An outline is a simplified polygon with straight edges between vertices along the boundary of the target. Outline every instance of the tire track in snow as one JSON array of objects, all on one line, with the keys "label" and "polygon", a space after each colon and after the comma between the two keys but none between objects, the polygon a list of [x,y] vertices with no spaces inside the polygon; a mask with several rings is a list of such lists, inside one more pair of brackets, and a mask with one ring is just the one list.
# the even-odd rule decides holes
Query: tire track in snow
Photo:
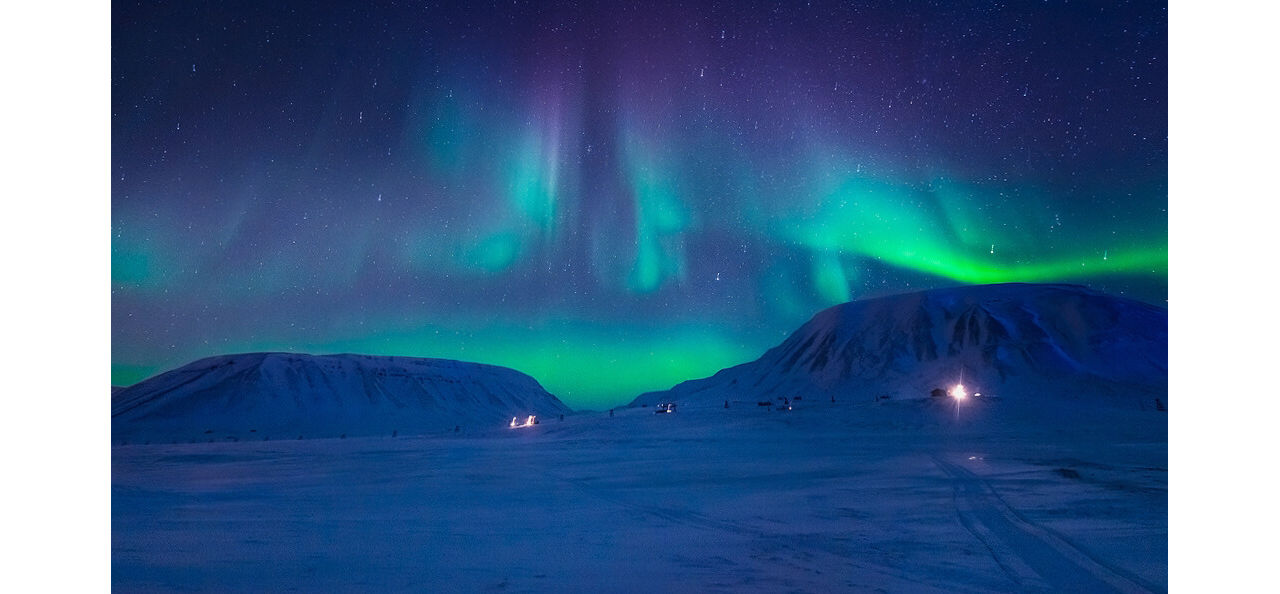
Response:
[{"label": "tire track in snow", "polygon": [[[852,544],[825,534],[780,534],[743,523],[713,518],[690,509],[636,502],[585,480],[569,477],[557,472],[545,472],[544,474],[569,485],[588,495],[604,501],[679,525],[707,531],[727,533],[745,537],[758,543],[772,543],[775,553],[785,551],[798,555],[804,554],[829,558],[828,563],[814,561],[808,564],[801,564],[798,559],[792,559],[788,565],[799,570],[808,570],[810,564],[828,568],[846,564],[862,576],[875,575],[911,584],[913,589],[922,592],[946,592],[939,584],[923,580],[904,569],[872,564],[858,558]],[[795,585],[789,585],[788,590],[796,590]],[[769,563],[777,563],[778,559],[770,559]],[[842,575],[839,571],[833,575]]]},{"label": "tire track in snow", "polygon": [[1151,590],[1122,575],[1117,569],[1105,565],[1049,530],[1025,519],[1006,503],[984,479],[961,466],[947,462],[937,455],[932,455],[935,464],[954,481],[956,507],[961,524],[986,546],[1002,569],[1023,589],[1071,592],[1116,592],[1126,594],[1151,594]]}]

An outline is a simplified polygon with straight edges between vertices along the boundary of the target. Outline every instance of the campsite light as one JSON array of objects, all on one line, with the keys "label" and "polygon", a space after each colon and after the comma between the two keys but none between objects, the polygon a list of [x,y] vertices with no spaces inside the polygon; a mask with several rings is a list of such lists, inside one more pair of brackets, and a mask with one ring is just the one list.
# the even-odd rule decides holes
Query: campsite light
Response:
[{"label": "campsite light", "polygon": [[536,424],[536,415],[529,415],[524,422],[520,422],[517,417],[513,417],[513,418],[509,425],[510,428],[518,428],[529,427]]},{"label": "campsite light", "polygon": [[956,421],[959,422],[960,418],[960,403],[966,398],[968,394],[962,382],[958,382],[948,393],[955,400],[956,408]]}]

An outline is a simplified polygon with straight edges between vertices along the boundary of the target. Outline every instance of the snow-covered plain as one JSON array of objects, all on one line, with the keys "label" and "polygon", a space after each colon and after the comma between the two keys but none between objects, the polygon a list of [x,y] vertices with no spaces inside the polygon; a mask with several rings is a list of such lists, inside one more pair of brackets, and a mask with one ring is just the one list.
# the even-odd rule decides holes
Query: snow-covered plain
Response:
[{"label": "snow-covered plain", "polygon": [[1021,408],[1009,399],[967,401],[957,413],[951,400],[923,399],[881,402],[802,400],[788,413],[757,406],[756,401],[682,405],[676,414],[655,415],[648,406],[578,414],[521,429],[470,430],[421,436],[117,446],[112,451],[112,582],[117,591],[317,592],[330,591],[784,592],[788,591],[985,592],[1036,591],[1138,592],[1167,590],[1167,417],[1163,412],[1079,406],[1068,402]]}]

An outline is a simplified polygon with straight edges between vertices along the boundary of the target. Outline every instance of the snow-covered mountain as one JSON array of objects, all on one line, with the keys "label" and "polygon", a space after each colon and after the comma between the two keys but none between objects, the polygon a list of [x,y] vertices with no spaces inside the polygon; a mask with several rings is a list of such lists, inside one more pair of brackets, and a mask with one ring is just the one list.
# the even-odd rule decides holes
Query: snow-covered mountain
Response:
[{"label": "snow-covered mountain", "polygon": [[1116,406],[1155,409],[1167,403],[1167,310],[1133,300],[1111,296],[1078,285],[1008,284],[954,287],[852,302],[825,309],[758,360],[722,370],[711,377],[684,382],[669,390],[642,394],[632,404],[678,401],[764,400],[797,396],[813,399],[928,398],[932,390],[963,382],[968,389],[1008,401],[1030,402],[1047,394],[1059,399],[1084,399]]},{"label": "snow-covered mountain", "polygon": [[438,359],[343,354],[319,356],[289,353],[255,353],[208,357],[112,393],[112,429],[114,442],[169,441],[330,437],[397,433],[402,435],[447,430],[499,427],[514,416],[536,415],[545,418],[572,411],[527,375],[505,367]]}]

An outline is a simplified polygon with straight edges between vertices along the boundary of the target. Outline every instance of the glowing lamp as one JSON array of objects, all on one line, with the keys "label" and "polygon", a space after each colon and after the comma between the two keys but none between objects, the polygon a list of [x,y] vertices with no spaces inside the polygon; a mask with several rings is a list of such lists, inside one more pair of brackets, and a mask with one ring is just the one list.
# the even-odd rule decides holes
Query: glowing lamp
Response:
[{"label": "glowing lamp", "polygon": [[962,383],[958,383],[950,390],[950,395],[954,398],[958,400],[962,400],[967,397],[967,393],[965,388]]}]

